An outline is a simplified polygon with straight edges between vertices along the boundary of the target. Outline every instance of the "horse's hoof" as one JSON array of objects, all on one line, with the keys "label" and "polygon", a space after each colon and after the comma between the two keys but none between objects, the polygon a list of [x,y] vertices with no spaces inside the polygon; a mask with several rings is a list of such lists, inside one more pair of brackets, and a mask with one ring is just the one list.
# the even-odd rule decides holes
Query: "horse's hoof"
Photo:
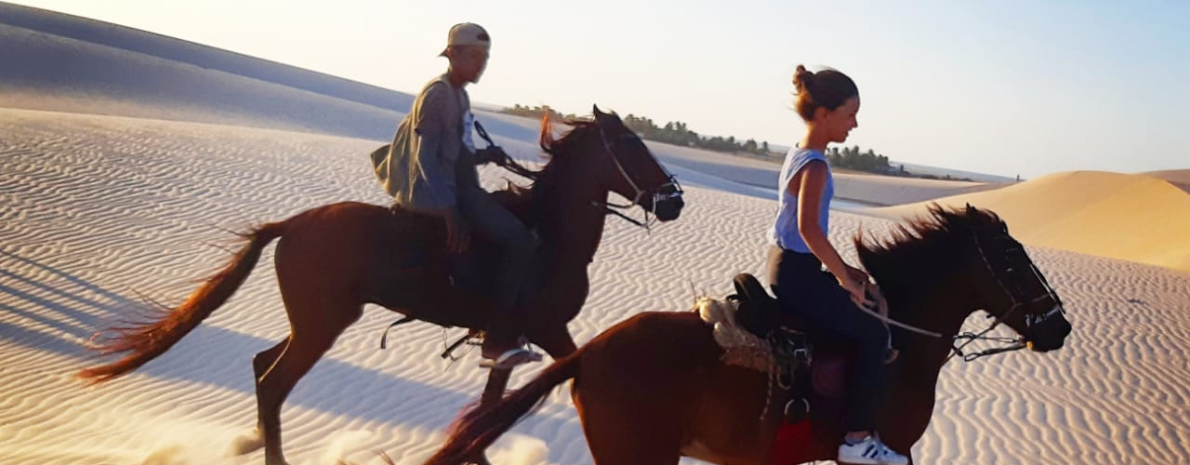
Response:
[{"label": "horse's hoof", "polygon": [[262,436],[257,430],[252,433],[243,435],[235,439],[227,454],[229,457],[243,455],[253,452],[260,449],[264,446],[264,441]]}]

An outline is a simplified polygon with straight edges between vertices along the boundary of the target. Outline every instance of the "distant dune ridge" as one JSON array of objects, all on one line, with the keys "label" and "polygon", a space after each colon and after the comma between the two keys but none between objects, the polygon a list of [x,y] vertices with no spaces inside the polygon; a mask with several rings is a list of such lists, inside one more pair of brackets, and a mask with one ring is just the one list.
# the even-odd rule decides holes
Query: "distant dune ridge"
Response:
[{"label": "distant dune ridge", "polygon": [[[0,2],[0,23],[41,33],[159,58],[201,68],[245,77],[393,111],[406,111],[413,99],[412,95],[325,74],[170,37],[91,19],[74,16],[31,7]],[[54,56],[47,56],[40,60],[44,64],[62,60]]]},{"label": "distant dune ridge", "polygon": [[[0,464],[69,464],[241,465],[262,463],[262,453],[226,458],[227,448],[256,423],[250,357],[283,339],[288,331],[269,250],[241,291],[171,352],[124,379],[96,389],[85,389],[70,374],[96,360],[84,347],[92,333],[146,310],[145,297],[173,304],[226,259],[232,231],[283,218],[320,204],[349,199],[380,204],[388,201],[369,169],[366,154],[390,137],[411,96],[110,24],[0,3],[0,359]],[[1190,343],[1190,193],[1190,169],[1131,175],[1090,172],[1061,173],[1017,184],[964,183],[843,174],[836,176],[839,197],[891,207],[832,215],[830,236],[848,262],[857,262],[851,241],[861,230],[869,237],[885,237],[895,217],[921,213],[929,200],[956,206],[970,202],[1001,214],[1064,301],[1074,329],[1066,347],[1053,354],[1014,353],[971,364],[952,362],[941,373],[932,424],[913,451],[918,463],[1005,464],[1190,464],[1190,370],[1183,354]],[[438,357],[444,340],[461,334],[418,323],[389,335],[389,350],[376,350],[377,337],[398,315],[372,307],[296,388],[282,412],[287,456],[294,465],[330,465],[341,459],[364,465],[379,465],[378,450],[404,465],[416,465],[442,443],[442,432],[484,386],[473,352],[451,366]],[[591,269],[592,294],[570,328],[579,344],[640,311],[690,309],[694,292],[723,296],[736,272],[764,273],[765,232],[773,222],[778,164],[650,142],[649,146],[685,186],[688,205],[680,219],[646,232],[613,217]],[[490,451],[499,464],[592,464],[568,389],[550,394],[538,415],[523,422]],[[536,121],[481,111],[480,118],[499,143],[522,161],[539,161]],[[519,179],[494,167],[483,167],[480,178],[491,189]],[[520,386],[545,364],[518,371],[511,384]],[[976,314],[964,329],[979,330],[988,320]]]},{"label": "distant dune ridge", "polygon": [[[944,205],[959,206],[969,203],[994,210],[1006,220],[1015,236],[1031,245],[1053,247],[1077,252],[1162,266],[1190,272],[1190,194],[1168,181],[1151,176],[1098,172],[1069,172],[1051,175],[1000,189],[942,198],[934,201]],[[912,204],[878,210],[883,217],[895,217],[918,214],[924,204]]]},{"label": "distant dune ridge", "polygon": [[[385,89],[373,104],[335,96],[366,85],[341,80],[299,87],[260,79],[254,75],[291,78],[282,82],[303,83],[302,78],[313,73],[178,40],[118,27],[102,28],[93,21],[69,16],[34,24],[43,30],[34,30],[11,25],[10,20],[52,14],[0,2],[0,64],[0,106],[238,125],[381,139],[389,137],[412,97]],[[171,52],[201,64],[216,59],[198,60],[192,56],[225,55],[249,64],[223,67],[239,71],[280,68],[271,72],[238,74],[177,59]],[[63,31],[72,33],[92,28],[107,35],[130,36],[121,41],[107,40],[127,48],[119,48],[54,33]],[[156,53],[151,55],[134,50],[127,42],[150,44],[139,48]]]},{"label": "distant dune ridge", "polygon": [[1185,169],[1183,170],[1173,170],[1146,172],[1141,174],[1162,179],[1167,181],[1179,188],[1190,193],[1190,169]]}]

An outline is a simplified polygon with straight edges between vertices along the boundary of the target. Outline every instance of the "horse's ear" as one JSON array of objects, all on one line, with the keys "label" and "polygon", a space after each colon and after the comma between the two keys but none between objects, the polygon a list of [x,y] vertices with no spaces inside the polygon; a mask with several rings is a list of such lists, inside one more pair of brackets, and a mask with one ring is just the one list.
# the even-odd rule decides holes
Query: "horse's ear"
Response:
[{"label": "horse's ear", "polygon": [[968,214],[974,214],[978,213],[978,209],[969,203],[967,203],[966,206],[966,210]]},{"label": "horse's ear", "polygon": [[619,126],[622,126],[622,123],[618,116],[614,113],[606,113],[601,111],[597,106],[593,106],[593,112],[597,123],[602,127],[611,130]]},{"label": "horse's ear", "polygon": [[602,126],[606,128],[613,128],[624,125],[620,117],[614,112],[606,113],[602,111],[596,106],[594,106],[593,111],[597,122]]}]

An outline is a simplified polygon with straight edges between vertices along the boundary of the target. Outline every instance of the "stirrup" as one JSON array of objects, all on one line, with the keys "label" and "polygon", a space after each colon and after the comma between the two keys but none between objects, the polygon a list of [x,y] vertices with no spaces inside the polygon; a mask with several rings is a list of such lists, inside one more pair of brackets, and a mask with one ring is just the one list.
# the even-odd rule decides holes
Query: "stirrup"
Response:
[{"label": "stirrup", "polygon": [[494,360],[490,359],[484,359],[480,361],[479,368],[500,369],[510,369],[523,364],[542,361],[544,357],[539,353],[527,349],[518,347],[506,351]]}]

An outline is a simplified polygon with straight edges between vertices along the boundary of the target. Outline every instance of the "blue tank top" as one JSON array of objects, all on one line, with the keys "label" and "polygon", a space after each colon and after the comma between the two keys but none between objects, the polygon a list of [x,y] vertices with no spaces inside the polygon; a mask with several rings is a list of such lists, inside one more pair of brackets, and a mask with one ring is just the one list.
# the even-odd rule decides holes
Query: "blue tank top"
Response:
[{"label": "blue tank top", "polygon": [[824,234],[828,233],[830,203],[834,193],[833,176],[826,158],[821,151],[793,147],[787,154],[780,175],[778,188],[779,198],[779,207],[773,227],[769,230],[769,242],[781,248],[801,253],[811,253],[798,229],[798,196],[789,192],[789,183],[806,164],[815,159],[827,164],[827,179],[820,204],[819,225]]}]

